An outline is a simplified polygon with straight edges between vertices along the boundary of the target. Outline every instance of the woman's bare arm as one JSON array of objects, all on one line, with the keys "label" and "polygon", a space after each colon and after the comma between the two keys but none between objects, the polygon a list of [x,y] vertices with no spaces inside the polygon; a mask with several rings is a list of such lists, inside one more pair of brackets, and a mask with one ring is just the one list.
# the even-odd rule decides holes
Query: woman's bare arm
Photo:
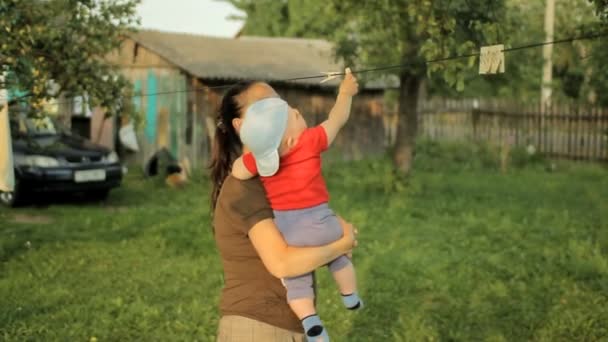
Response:
[{"label": "woman's bare arm", "polygon": [[342,255],[349,253],[356,244],[353,227],[341,219],[340,220],[344,233],[342,238],[330,244],[316,247],[294,247],[287,245],[281,234],[272,219],[266,219],[259,222],[250,229],[249,236],[256,250],[265,266],[271,274],[278,278],[291,277],[301,275],[312,271],[319,267],[324,265]]}]

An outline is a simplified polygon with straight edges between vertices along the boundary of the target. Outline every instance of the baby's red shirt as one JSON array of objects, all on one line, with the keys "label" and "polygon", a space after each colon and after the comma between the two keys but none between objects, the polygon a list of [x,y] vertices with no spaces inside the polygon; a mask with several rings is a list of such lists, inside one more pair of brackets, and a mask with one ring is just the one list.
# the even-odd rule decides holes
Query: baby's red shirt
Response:
[{"label": "baby's red shirt", "polygon": [[[266,191],[271,207],[275,210],[292,210],[312,207],[329,201],[329,196],[325,182],[321,172],[321,153],[328,148],[327,134],[322,126],[317,126],[305,130],[300,136],[296,145],[285,155],[280,158],[280,164],[278,172],[272,176],[266,177],[260,176]],[[258,174],[254,156],[250,153],[245,153],[243,157],[243,162],[248,171],[254,174]]]}]

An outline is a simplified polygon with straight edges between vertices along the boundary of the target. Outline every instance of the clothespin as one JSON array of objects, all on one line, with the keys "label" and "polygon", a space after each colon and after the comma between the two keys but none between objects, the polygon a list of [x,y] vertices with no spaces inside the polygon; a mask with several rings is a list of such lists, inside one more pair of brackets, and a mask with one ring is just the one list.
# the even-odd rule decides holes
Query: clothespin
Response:
[{"label": "clothespin", "polygon": [[324,83],[334,79],[343,74],[340,72],[323,72],[321,73],[325,75],[325,77],[324,79],[320,81],[320,83]]},{"label": "clothespin", "polygon": [[505,73],[505,67],[504,44],[481,47],[480,51],[480,55],[479,74],[488,74]]}]

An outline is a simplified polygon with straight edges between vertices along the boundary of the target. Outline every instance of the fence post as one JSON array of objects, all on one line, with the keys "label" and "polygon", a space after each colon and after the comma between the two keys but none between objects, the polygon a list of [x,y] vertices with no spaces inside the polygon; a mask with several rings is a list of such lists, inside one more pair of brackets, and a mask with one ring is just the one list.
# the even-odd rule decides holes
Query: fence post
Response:
[{"label": "fence post", "polygon": [[582,158],[584,144],[583,146],[582,139],[581,131],[582,129],[582,120],[581,109],[580,105],[579,105],[574,104],[575,108],[576,108],[574,112],[575,114],[576,125],[575,126],[575,160],[578,161]]},{"label": "fence post", "polygon": [[521,108],[520,104],[516,104],[516,116],[514,117],[514,121],[510,124],[512,124],[512,130],[514,130],[515,141],[515,145],[517,146],[521,146],[520,130],[520,126],[521,126],[525,123],[522,119],[524,118]]},{"label": "fence post", "polygon": [[555,118],[559,116],[560,111],[553,108],[552,110],[546,113],[545,114],[543,132],[543,142],[544,148],[547,153],[550,153],[551,149],[551,141],[550,143],[551,138],[550,133],[551,133],[550,128],[551,130],[551,123]]},{"label": "fence post", "polygon": [[574,136],[573,140],[574,144],[574,160],[578,162],[581,157],[581,153],[580,132],[581,125],[580,114],[580,107],[574,104],[571,106],[574,107],[573,114],[574,112]]},{"label": "fence post", "polygon": [[605,108],[602,108],[602,110],[599,127],[600,129],[600,134],[602,143],[600,145],[600,158],[603,160],[608,160],[608,146],[606,146],[608,143],[608,128],[606,124],[608,117],[606,117],[607,113]]},{"label": "fence post", "polygon": [[583,120],[583,132],[582,136],[584,140],[584,160],[591,160],[592,144],[592,138],[591,140],[592,134],[591,127],[590,125],[592,121],[592,110],[589,106],[585,106],[583,113],[584,113]]},{"label": "fence post", "polygon": [[593,145],[591,154],[592,156],[592,160],[596,160],[600,159],[598,154],[599,150],[598,145],[601,141],[601,135],[598,135],[599,122],[599,118],[600,112],[599,107],[594,107],[593,110],[592,119],[590,123],[590,129],[592,133],[592,143]]},{"label": "fence post", "polygon": [[539,107],[537,112],[536,113],[536,139],[538,147],[538,151],[542,153],[544,153],[542,142],[542,125],[543,113],[545,108],[541,108],[542,106],[539,102]]},{"label": "fence post", "polygon": [[472,120],[473,134],[473,138],[474,142],[478,142],[478,127],[480,115],[480,109],[476,108],[475,108],[471,110],[472,116]]},{"label": "fence post", "polygon": [[572,151],[572,141],[571,143],[572,137],[572,122],[573,124],[572,118],[572,114],[568,109],[563,115],[566,129],[565,132],[564,143],[565,151],[564,155],[567,156],[571,155]]}]

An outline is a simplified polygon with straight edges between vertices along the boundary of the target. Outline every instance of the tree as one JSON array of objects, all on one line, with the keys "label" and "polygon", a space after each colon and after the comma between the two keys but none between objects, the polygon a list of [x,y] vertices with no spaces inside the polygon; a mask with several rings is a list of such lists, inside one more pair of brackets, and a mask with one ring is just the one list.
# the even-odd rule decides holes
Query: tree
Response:
[{"label": "tree", "polygon": [[503,12],[503,1],[481,0],[436,0],[410,1],[406,0],[362,1],[331,0],[322,4],[298,0],[273,1],[227,0],[248,15],[244,30],[244,34],[289,35],[299,37],[323,37],[335,42],[337,54],[352,64],[376,66],[400,64],[408,64],[403,68],[389,71],[400,78],[399,110],[400,114],[396,145],[393,156],[396,169],[407,174],[411,168],[417,129],[417,105],[419,92],[427,76],[436,73],[450,86],[460,90],[464,89],[464,69],[475,66],[475,58],[456,60],[444,63],[425,64],[425,60],[437,59],[459,54],[472,54],[480,43],[490,44],[497,43],[497,23]]},{"label": "tree", "polygon": [[[584,101],[592,90],[588,87],[590,70],[594,69],[598,66],[590,59],[586,57],[595,52],[596,40],[579,40],[568,43],[554,45],[553,64],[552,99],[558,102],[566,100]],[[538,91],[540,87],[542,59],[542,47],[522,50],[507,54],[508,70],[508,76],[504,79],[502,90],[491,95],[505,96],[531,102],[537,102]],[[541,42],[545,39],[543,24],[545,1],[534,2],[523,0],[508,0],[506,24],[502,28],[510,34],[506,42],[515,45],[523,45],[535,42]],[[593,9],[587,0],[556,1],[554,39],[559,40],[571,37],[579,37],[597,33],[597,18],[594,14]],[[485,82],[481,77],[476,81]],[[486,83],[485,88],[491,88]]]},{"label": "tree", "polygon": [[245,13],[245,16],[233,16],[232,19],[245,22],[242,30],[246,35],[263,36],[313,38],[331,38],[333,31],[338,28],[341,18],[335,14],[330,6],[321,5],[317,2],[302,0],[222,0],[231,4]]},{"label": "tree", "polygon": [[[433,75],[429,82],[428,94],[453,97],[499,98],[515,100],[519,103],[538,103],[541,80],[542,48],[538,47],[506,53],[506,74],[480,78],[475,68],[467,69],[464,74],[466,86],[465,90],[459,93],[455,89],[435,80],[441,75]],[[581,40],[554,46],[553,61],[553,99],[558,102],[571,101],[595,103],[608,94],[608,84],[603,80],[606,68],[605,62],[600,61],[607,56],[604,47],[607,38],[590,40]],[[507,46],[518,46],[544,41],[543,21],[545,1],[505,0],[505,14],[500,23],[497,34],[499,40]],[[601,28],[593,6],[588,0],[571,0],[556,2],[555,40],[591,35],[607,31]]]},{"label": "tree", "polygon": [[128,82],[103,58],[120,45],[122,38],[138,21],[135,15],[135,8],[139,0],[109,0],[105,1],[89,0],[0,0],[0,26],[2,40],[0,44],[0,69],[7,74],[5,82],[0,87],[18,90],[26,93],[21,100],[28,102],[34,110],[40,108],[42,101],[54,98],[63,93],[68,97],[86,94],[93,104],[115,109]]},{"label": "tree", "polygon": [[604,21],[608,22],[608,0],[589,0],[596,5],[596,9],[597,13]]},{"label": "tree", "polygon": [[349,2],[345,5],[335,0],[333,5],[349,19],[346,45],[355,47],[352,53],[360,57],[363,62],[370,65],[403,64],[408,66],[396,71],[401,83],[399,102],[399,119],[396,145],[393,157],[397,170],[407,174],[412,166],[417,130],[417,107],[420,91],[425,80],[430,76],[435,75],[449,86],[460,91],[464,90],[465,72],[476,66],[476,58],[457,59],[446,62],[427,64],[426,61],[478,52],[478,46],[500,43],[498,25],[504,14],[504,1],[469,0],[423,1],[391,0],[380,2],[369,2],[361,3]]},{"label": "tree", "polygon": [[[608,51],[605,47],[607,39],[605,38],[597,44],[595,51],[591,56],[591,59],[597,67],[595,71],[595,76],[590,83],[597,89],[598,101],[602,106],[608,106],[608,89],[606,89],[608,84],[608,64],[606,64],[606,60],[608,60]],[[596,4],[596,12],[605,25],[603,26],[604,32],[608,27],[608,0],[590,0]],[[603,43],[603,45],[599,44]]]}]

